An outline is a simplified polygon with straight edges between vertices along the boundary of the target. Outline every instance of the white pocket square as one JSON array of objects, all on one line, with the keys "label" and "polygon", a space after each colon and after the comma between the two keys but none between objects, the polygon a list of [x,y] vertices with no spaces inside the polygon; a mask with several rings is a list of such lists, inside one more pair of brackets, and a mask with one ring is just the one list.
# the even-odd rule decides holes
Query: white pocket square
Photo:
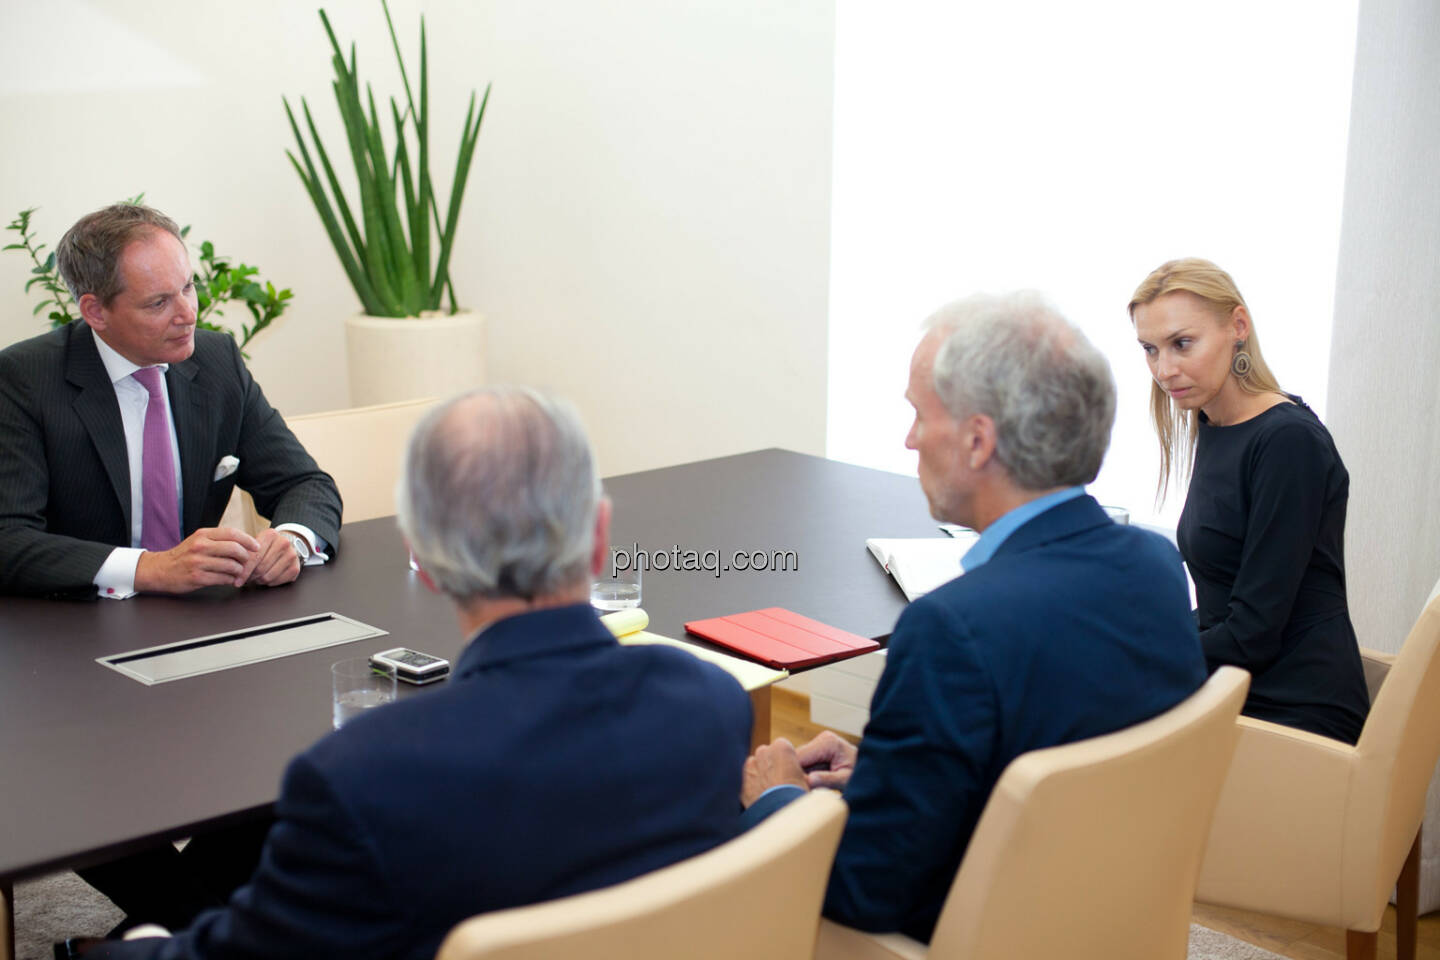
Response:
[{"label": "white pocket square", "polygon": [[239,462],[238,458],[232,455],[227,455],[220,460],[215,469],[213,481],[217,482],[235,473],[238,468]]}]

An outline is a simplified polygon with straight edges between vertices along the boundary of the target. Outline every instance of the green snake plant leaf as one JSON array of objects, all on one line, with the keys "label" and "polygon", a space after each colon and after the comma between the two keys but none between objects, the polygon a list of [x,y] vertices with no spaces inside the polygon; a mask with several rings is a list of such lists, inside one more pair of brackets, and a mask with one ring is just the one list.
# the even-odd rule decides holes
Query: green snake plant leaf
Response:
[{"label": "green snake plant leaf", "polygon": [[[348,62],[327,13],[318,12],[329,44],[335,79],[332,84],[358,189],[358,211],[347,199],[305,100],[301,100],[309,136],[320,165],[318,170],[287,101],[286,110],[299,150],[299,156],[286,152],[309,196],[367,314],[401,317],[440,307],[442,296],[448,289],[451,311],[458,308],[449,268],[464,194],[490,89],[487,84],[482,99],[472,90],[462,132],[446,214],[442,217],[430,168],[429,61],[425,18],[420,17],[418,101],[386,0],[380,0],[403,85],[405,110],[393,96],[390,103],[395,140],[393,154],[387,150],[374,95],[368,83],[362,99],[356,46],[350,44]],[[408,141],[413,128],[414,148]]]}]

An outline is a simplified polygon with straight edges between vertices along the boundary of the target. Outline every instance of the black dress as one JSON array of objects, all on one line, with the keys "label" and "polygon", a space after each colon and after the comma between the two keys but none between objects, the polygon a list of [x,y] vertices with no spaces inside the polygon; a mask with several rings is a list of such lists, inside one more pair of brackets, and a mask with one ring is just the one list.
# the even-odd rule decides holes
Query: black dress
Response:
[{"label": "black dress", "polygon": [[1194,466],[1177,540],[1196,586],[1200,636],[1209,668],[1231,663],[1251,671],[1252,681],[1243,714],[1355,743],[1370,707],[1361,661],[1346,599],[1343,541],[1348,495],[1348,474],[1326,428],[1297,396],[1294,403],[1281,403],[1244,422],[1228,426],[1212,426],[1201,412]]}]

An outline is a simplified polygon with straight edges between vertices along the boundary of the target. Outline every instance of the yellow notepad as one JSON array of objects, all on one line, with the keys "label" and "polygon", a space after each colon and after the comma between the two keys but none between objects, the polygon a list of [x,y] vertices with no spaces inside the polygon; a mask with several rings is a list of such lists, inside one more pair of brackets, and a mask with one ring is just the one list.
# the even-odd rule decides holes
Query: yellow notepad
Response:
[{"label": "yellow notepad", "polygon": [[600,618],[622,644],[660,644],[679,648],[702,660],[715,664],[733,676],[746,691],[755,691],[785,678],[789,675],[787,670],[775,670],[753,662],[713,651],[688,643],[647,632],[649,617],[642,609],[636,608],[605,614]]}]

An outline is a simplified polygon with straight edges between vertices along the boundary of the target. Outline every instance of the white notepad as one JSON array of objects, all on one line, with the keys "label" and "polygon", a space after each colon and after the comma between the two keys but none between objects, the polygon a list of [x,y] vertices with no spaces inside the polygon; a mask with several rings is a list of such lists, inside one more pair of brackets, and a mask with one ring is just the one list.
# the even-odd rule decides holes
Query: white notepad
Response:
[{"label": "white notepad", "polygon": [[962,574],[961,558],[978,539],[979,535],[972,532],[957,532],[954,536],[937,538],[874,538],[866,540],[866,545],[885,570],[894,578],[908,599],[912,601]]}]

